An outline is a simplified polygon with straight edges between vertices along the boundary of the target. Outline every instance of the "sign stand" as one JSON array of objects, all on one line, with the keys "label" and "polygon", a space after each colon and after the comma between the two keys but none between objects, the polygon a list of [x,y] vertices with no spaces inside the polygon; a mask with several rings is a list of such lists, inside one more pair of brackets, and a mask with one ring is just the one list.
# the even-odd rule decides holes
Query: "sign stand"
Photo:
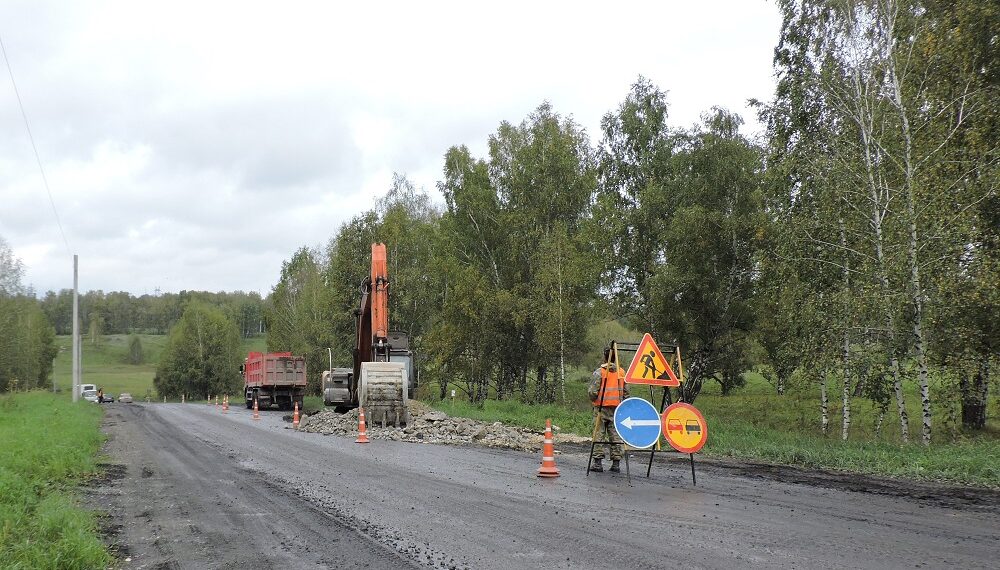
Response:
[{"label": "sign stand", "polygon": [[[666,345],[671,356],[670,361],[666,364],[671,371],[675,365],[678,373],[675,375],[682,384],[684,377],[681,356],[680,347],[675,345]],[[661,416],[666,407],[673,404],[673,399],[669,387],[664,386],[659,411]],[[659,440],[655,449],[650,450],[650,456],[648,461],[646,478],[649,478],[651,474],[651,469],[656,451],[662,452]],[[652,385],[650,387],[650,399],[653,400]]]},{"label": "sign stand", "polygon": [[[661,446],[661,437],[666,439],[675,450],[689,455],[693,486],[697,486],[694,453],[700,449],[707,435],[707,425],[702,414],[689,404],[683,403],[679,393],[676,404],[669,388],[679,386],[685,381],[680,347],[675,345],[664,345],[671,359],[666,359],[648,332],[639,343],[622,343],[612,340],[609,344],[609,354],[605,363],[608,368],[612,365],[620,371],[619,350],[635,353],[624,379],[624,384],[648,384],[650,392],[648,402],[639,398],[629,398],[642,401],[642,413],[637,417],[633,413],[641,411],[633,408],[627,422],[619,420],[616,407],[615,427],[622,442],[622,452],[628,485],[631,486],[630,464],[629,457],[633,452],[649,450],[646,478],[650,478],[653,460],[657,452],[663,453]],[[648,428],[649,419],[640,419],[657,412],[655,405],[654,385],[663,388],[657,419],[663,424],[658,426],[656,441],[647,444],[647,440],[629,442],[622,434],[627,433],[634,434]],[[602,389],[592,436],[591,448],[585,473],[589,476],[596,446],[610,444],[610,441],[598,441],[598,435],[602,422],[600,411],[603,407],[604,393]],[[668,422],[667,415],[679,414]],[[691,438],[695,437],[701,440],[696,443]],[[667,431],[677,431],[675,436]],[[685,410],[675,410],[681,406]],[[681,419],[687,423],[678,423]]]}]

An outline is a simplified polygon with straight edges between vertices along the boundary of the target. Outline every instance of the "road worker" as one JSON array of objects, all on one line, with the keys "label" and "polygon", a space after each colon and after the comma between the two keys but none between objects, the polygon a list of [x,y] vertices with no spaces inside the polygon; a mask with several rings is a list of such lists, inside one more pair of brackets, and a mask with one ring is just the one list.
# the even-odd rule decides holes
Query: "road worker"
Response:
[{"label": "road worker", "polygon": [[[619,472],[622,453],[621,441],[614,426],[614,413],[615,409],[621,401],[629,396],[628,388],[624,381],[624,376],[615,362],[610,348],[606,348],[604,352],[604,363],[594,371],[588,392],[595,410],[597,424],[595,440],[600,441],[606,438],[610,448],[610,457],[612,461],[610,472]],[[595,449],[592,458],[591,471],[603,472],[604,445],[603,440]]]}]

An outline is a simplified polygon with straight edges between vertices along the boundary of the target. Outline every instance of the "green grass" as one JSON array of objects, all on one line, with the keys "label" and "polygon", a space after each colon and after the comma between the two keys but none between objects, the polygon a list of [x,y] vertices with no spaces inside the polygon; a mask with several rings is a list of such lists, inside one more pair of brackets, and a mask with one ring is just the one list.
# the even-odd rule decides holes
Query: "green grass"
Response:
[{"label": "green grass", "polygon": [[106,568],[112,560],[97,535],[94,516],[79,506],[73,495],[74,487],[85,477],[95,471],[94,457],[103,439],[99,431],[101,409],[89,403],[72,404],[68,397],[39,392],[0,396],[0,566],[13,569],[78,568]]},{"label": "green grass", "polygon": [[[91,383],[103,388],[105,392],[116,395],[122,392],[129,392],[137,399],[144,399],[147,394],[154,399],[158,399],[153,383],[157,363],[166,344],[166,335],[138,335],[142,344],[144,356],[144,364],[132,365],[125,362],[128,349],[129,335],[106,335],[95,344],[85,338],[82,344],[83,358],[83,372],[82,383]],[[70,393],[72,369],[72,350],[69,336],[57,336],[56,341],[59,351],[55,360],[53,376],[56,384],[64,393]],[[243,340],[243,351],[266,351],[266,338],[261,337]]]},{"label": "green grass", "polygon": [[[879,436],[874,435],[878,412],[869,400],[852,398],[852,425],[848,442],[840,441],[840,393],[830,384],[829,433],[824,437],[820,425],[819,388],[814,385],[790,390],[780,396],[760,375],[749,373],[745,387],[723,397],[716,383],[707,383],[695,403],[709,423],[709,440],[702,452],[707,455],[790,465],[994,487],[1000,487],[1000,411],[991,407],[991,420],[983,432],[973,434],[962,431],[953,416],[949,419],[947,409],[935,409],[935,436],[932,445],[926,447],[919,443],[901,444],[899,422],[893,405],[887,413]],[[437,386],[423,386],[424,398],[436,408],[452,415],[487,421],[498,421],[541,430],[547,417],[566,431],[589,437],[592,427],[592,411],[586,392],[590,371],[578,368],[567,370],[566,403],[542,406],[525,404],[515,400],[500,402],[489,400],[481,408],[466,402],[460,389],[454,404],[448,399],[440,401],[426,395],[437,393]],[[911,442],[920,439],[920,405],[915,386],[907,385],[906,395]],[[931,396],[937,401],[947,401],[945,386],[935,384]],[[632,387],[632,395],[650,399],[649,388]],[[658,407],[661,391],[655,390],[653,400]]]}]

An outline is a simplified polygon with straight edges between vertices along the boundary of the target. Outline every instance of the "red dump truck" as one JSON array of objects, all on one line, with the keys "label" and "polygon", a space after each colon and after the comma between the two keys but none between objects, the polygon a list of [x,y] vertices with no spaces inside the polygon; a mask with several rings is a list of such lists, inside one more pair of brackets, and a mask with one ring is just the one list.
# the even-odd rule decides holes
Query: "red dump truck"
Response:
[{"label": "red dump truck", "polygon": [[254,399],[258,401],[259,409],[267,409],[275,405],[282,409],[291,409],[295,401],[302,409],[307,383],[305,357],[293,356],[291,352],[266,353],[250,352],[241,368],[245,386],[246,407],[252,410]]}]

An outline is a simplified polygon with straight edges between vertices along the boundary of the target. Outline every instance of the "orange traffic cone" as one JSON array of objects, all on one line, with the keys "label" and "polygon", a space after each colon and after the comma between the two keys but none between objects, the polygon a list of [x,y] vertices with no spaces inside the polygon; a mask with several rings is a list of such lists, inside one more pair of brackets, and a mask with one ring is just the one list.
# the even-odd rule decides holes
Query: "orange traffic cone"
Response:
[{"label": "orange traffic cone", "polygon": [[537,474],[538,477],[543,477],[552,478],[557,477],[561,474],[555,463],[551,424],[551,420],[547,418],[542,450],[542,462]]},{"label": "orange traffic cone", "polygon": [[366,429],[365,413],[363,408],[359,408],[359,433],[358,437],[354,443],[369,443],[369,440],[367,436]]},{"label": "orange traffic cone", "polygon": [[293,420],[292,422],[294,430],[298,430],[299,426],[299,413],[297,400],[294,404]]},{"label": "orange traffic cone", "polygon": [[256,398],[254,398],[253,405],[253,414],[252,419],[255,420],[259,420],[260,418],[259,411],[258,402]]},{"label": "orange traffic cone", "polygon": [[228,395],[225,395],[223,399],[223,404],[222,411],[224,414],[228,413],[229,406],[228,401]]}]

